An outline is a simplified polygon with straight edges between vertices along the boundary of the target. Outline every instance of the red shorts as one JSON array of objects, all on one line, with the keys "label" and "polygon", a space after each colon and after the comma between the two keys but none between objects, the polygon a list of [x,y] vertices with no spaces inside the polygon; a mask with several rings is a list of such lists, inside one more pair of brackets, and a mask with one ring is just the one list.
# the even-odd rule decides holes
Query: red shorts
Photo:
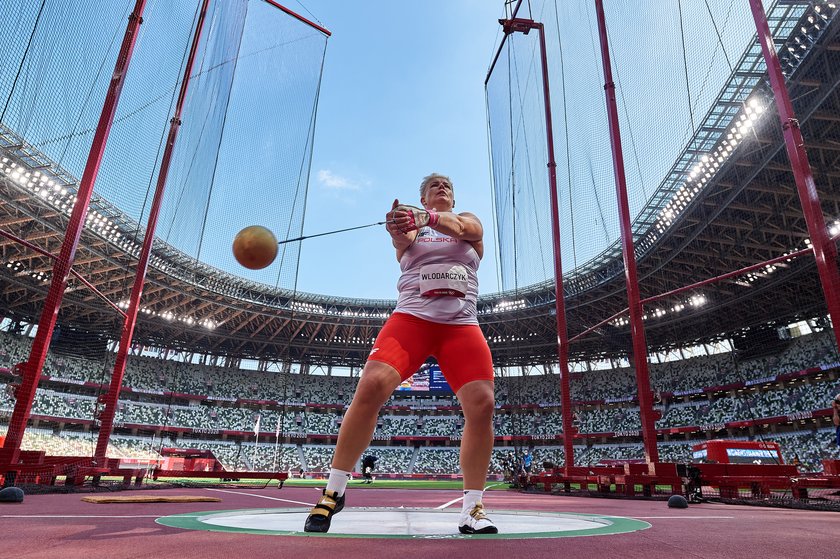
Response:
[{"label": "red shorts", "polygon": [[430,355],[436,358],[443,374],[451,388],[456,394],[466,383],[477,380],[495,380],[491,354],[487,343],[478,325],[452,325],[432,322],[404,313],[393,313],[386,322],[379,334],[367,359],[383,362],[391,366],[400,374],[401,380],[405,380],[412,376]]}]

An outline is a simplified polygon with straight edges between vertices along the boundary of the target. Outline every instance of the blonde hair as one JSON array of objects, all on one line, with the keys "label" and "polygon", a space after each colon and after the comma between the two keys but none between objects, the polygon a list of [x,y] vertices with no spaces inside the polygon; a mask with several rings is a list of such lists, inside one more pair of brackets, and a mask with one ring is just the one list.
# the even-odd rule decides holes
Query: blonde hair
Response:
[{"label": "blonde hair", "polygon": [[447,176],[437,173],[433,173],[423,178],[420,187],[420,194],[421,198],[425,196],[425,192],[429,184],[435,180],[442,179],[448,183],[454,195],[454,187],[451,179]]}]

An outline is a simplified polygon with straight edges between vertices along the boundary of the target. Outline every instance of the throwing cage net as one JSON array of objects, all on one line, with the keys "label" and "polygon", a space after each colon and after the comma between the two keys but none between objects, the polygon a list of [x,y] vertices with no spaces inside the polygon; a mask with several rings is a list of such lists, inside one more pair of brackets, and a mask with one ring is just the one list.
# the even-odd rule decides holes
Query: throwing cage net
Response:
[{"label": "throwing cage net", "polygon": [[[756,451],[732,449],[729,463],[799,465],[788,477],[831,475],[837,455],[830,402],[839,391],[837,333],[830,312],[838,300],[835,238],[840,231],[834,175],[838,57],[833,54],[840,26],[835,2],[684,0],[642,5],[630,2],[589,1],[538,1],[510,3],[505,39],[489,71],[486,85],[501,282],[511,299],[529,301],[540,291],[555,294],[550,171],[555,171],[566,330],[558,333],[569,354],[571,426],[576,466],[623,465],[635,462],[714,463],[701,444],[712,439],[757,443]],[[821,499],[837,506],[838,492],[832,481],[801,491],[789,485],[734,488],[759,500],[781,498]],[[757,32],[755,6],[762,6],[784,84],[773,83]],[[809,191],[805,164],[786,136],[801,131],[815,187]],[[533,362],[558,361],[556,344],[534,349]],[[545,401],[561,401],[559,376]],[[760,442],[779,444],[781,456],[760,448]],[[787,89],[793,114],[781,102],[780,89]],[[627,196],[624,240],[620,195]]]},{"label": "throwing cage net", "polygon": [[[283,471],[298,461],[291,448],[277,444],[289,427],[284,405],[271,412],[261,412],[266,397],[285,402],[289,374],[258,375],[240,371],[241,359],[205,333],[227,328],[233,346],[246,343],[241,314],[213,303],[230,296],[248,300],[251,291],[272,292],[272,300],[251,301],[258,305],[288,305],[295,291],[300,243],[283,244],[271,266],[254,272],[239,265],[230,251],[235,234],[247,225],[265,225],[281,240],[302,233],[320,77],[328,32],[271,0],[170,2],[120,1],[103,10],[100,3],[81,0],[61,3],[10,1],[0,8],[0,190],[0,262],[2,277],[0,374],[6,441],[0,463],[30,463],[1,473],[39,482],[66,473],[70,484],[106,475],[120,463],[136,469],[207,458],[210,469]],[[208,434],[217,439],[225,428],[245,442],[209,448]],[[89,184],[87,213],[76,216],[73,209]],[[211,450],[216,458],[178,454],[179,449]],[[266,366],[278,373],[289,372],[282,355]],[[56,269],[67,275],[66,289],[53,287]],[[94,458],[45,463],[44,455]],[[63,239],[75,222],[79,233],[76,244]]]}]

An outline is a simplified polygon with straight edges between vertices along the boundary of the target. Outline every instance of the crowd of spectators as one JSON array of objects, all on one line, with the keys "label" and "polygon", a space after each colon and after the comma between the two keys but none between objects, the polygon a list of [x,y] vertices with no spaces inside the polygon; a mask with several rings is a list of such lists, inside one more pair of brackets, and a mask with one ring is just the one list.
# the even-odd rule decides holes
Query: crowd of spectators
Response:
[{"label": "crowd of spectators", "polygon": [[[344,406],[348,404],[358,378],[239,370],[154,357],[129,357],[123,386],[130,387],[118,404],[114,423],[118,426],[176,427],[251,432],[258,419],[264,436],[278,430],[284,435],[337,435]],[[651,380],[661,418],[656,421],[656,428],[720,426],[728,422],[783,416],[796,416],[825,408],[840,388],[837,376],[838,358],[830,332],[795,338],[779,355],[743,360],[736,351],[651,364]],[[114,357],[99,361],[50,353],[42,373],[51,380],[38,388],[32,410],[34,416],[60,419],[63,423],[96,418],[103,405],[97,397],[107,389]],[[496,380],[497,412],[494,421],[496,435],[552,438],[562,432],[558,375],[529,371],[516,377],[500,373]],[[618,367],[573,375],[574,425],[581,434],[637,432],[641,428],[639,406],[632,401],[636,381],[631,367]],[[451,394],[424,398],[417,394],[395,393],[379,417],[374,437],[375,442],[403,436],[458,437],[463,429],[463,419]],[[328,469],[332,446],[312,444],[283,444],[276,449],[265,443],[226,441],[199,441],[216,452],[224,463],[254,468],[277,467],[321,471]],[[377,447],[379,471],[449,474],[458,470],[458,455],[455,447],[382,447]],[[818,469],[820,460],[836,453],[824,441],[823,426],[816,424],[808,431],[766,433],[762,436],[783,442],[787,460],[795,453],[805,468]],[[53,449],[58,453],[91,454],[91,434],[76,436],[67,428],[58,436],[50,430],[28,429],[25,444]],[[638,458],[643,455],[641,444],[609,444],[582,445],[575,462],[586,465],[603,459]],[[0,368],[10,369],[28,357],[30,339],[0,331]],[[662,459],[689,460],[692,441],[667,441],[660,444]],[[7,374],[0,376],[0,427],[14,405],[12,391],[5,388],[14,379]],[[141,450],[147,439],[114,434],[113,455]],[[537,445],[533,450],[535,462],[563,463],[562,447]],[[775,376],[814,367],[829,371],[826,375],[776,383]],[[495,450],[490,472],[503,473],[507,446]],[[730,385],[741,380],[752,386],[701,393],[698,388]]]},{"label": "crowd of spectators", "polygon": [[[328,470],[333,448],[325,445],[301,445],[196,439],[180,440],[120,435],[111,436],[108,457],[135,459],[144,464],[162,460],[161,447],[182,447],[211,450],[227,470],[289,471],[295,478],[302,472],[304,477],[320,476]],[[459,457],[457,448],[441,447],[386,447],[372,446],[365,452],[377,456],[376,474],[450,474],[458,472]],[[824,429],[771,434],[752,439],[779,442],[784,462],[791,463],[797,458],[803,471],[820,471],[820,461],[827,458],[840,459],[840,451],[833,444],[833,429]],[[23,450],[45,450],[49,455],[92,456],[96,445],[96,433],[64,430],[59,433],[52,429],[31,428],[26,431],[22,446]],[[606,460],[637,459],[643,455],[642,443],[575,445],[575,464],[585,466],[594,466]],[[688,462],[692,460],[692,447],[697,441],[665,441],[657,445],[661,461]],[[563,448],[556,446],[530,446],[535,473],[542,471],[544,465],[562,465],[565,460]],[[510,455],[516,455],[517,464],[521,459],[524,448],[496,447],[493,452],[490,468],[490,475],[500,478],[506,475],[506,462]],[[748,437],[730,437],[736,440],[748,440]]]}]

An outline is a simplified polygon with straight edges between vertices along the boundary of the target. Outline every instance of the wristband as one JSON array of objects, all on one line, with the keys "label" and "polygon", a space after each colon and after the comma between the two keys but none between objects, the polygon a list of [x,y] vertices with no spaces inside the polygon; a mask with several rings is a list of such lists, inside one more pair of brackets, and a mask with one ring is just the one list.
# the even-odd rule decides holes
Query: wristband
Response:
[{"label": "wristband", "polygon": [[438,224],[439,220],[439,215],[436,211],[432,210],[427,210],[427,211],[429,218],[428,226],[429,226],[433,228]]}]

